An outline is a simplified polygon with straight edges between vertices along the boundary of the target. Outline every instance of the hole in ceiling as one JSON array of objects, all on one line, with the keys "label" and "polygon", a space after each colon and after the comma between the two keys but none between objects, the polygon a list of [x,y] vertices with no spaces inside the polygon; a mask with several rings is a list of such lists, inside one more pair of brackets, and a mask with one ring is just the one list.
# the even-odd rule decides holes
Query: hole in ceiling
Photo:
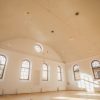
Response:
[{"label": "hole in ceiling", "polygon": [[29,10],[27,13],[26,11],[26,14],[30,14]]},{"label": "hole in ceiling", "polygon": [[79,14],[79,12],[76,12],[75,15],[78,16]]},{"label": "hole in ceiling", "polygon": [[54,30],[51,30],[51,33],[54,33]]}]

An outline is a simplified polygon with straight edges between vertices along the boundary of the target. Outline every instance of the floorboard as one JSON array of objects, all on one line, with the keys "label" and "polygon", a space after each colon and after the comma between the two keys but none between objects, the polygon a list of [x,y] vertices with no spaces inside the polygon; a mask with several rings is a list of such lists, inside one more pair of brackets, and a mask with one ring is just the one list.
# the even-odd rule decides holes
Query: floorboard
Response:
[{"label": "floorboard", "polygon": [[55,92],[41,93],[26,94],[12,95],[10,95],[0,96],[0,100],[100,100],[100,93],[90,93],[84,92],[70,91],[61,91],[59,92]]}]

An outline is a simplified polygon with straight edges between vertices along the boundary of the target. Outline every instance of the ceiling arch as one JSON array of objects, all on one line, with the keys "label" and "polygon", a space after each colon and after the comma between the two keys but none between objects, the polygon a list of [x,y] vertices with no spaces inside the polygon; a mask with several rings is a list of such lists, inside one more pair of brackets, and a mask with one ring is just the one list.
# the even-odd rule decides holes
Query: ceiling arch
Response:
[{"label": "ceiling arch", "polygon": [[[100,1],[98,0],[8,0],[10,1],[4,0],[0,0],[0,42],[5,41],[14,38],[29,38],[51,46],[56,52],[58,52],[64,62],[71,62],[77,60],[93,56],[98,55],[100,54],[100,44],[99,46],[100,40],[100,27],[99,29],[100,23],[100,10],[99,12],[100,6]],[[80,14],[76,15],[77,11]]]}]

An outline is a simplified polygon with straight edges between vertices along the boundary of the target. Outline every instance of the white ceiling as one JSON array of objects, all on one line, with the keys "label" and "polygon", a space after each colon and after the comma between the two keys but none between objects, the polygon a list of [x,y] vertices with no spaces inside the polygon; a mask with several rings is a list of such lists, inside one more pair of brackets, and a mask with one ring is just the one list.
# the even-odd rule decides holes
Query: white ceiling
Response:
[{"label": "white ceiling", "polygon": [[[100,54],[100,7],[100,0],[0,0],[0,40],[1,42],[14,38],[20,38],[18,37],[33,39],[39,42],[41,42],[50,46],[57,52],[58,52],[64,62],[69,62],[89,57],[93,56],[98,55]],[[80,12],[78,16],[75,15],[76,12]],[[54,29],[54,33],[50,32]]]}]

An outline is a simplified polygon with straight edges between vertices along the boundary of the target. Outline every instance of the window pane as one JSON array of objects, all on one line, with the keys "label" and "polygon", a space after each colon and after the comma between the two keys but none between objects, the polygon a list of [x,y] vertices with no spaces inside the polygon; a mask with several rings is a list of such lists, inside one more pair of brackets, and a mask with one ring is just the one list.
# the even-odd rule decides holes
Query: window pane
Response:
[{"label": "window pane", "polygon": [[98,78],[100,78],[100,71],[97,72]]},{"label": "window pane", "polygon": [[96,79],[100,79],[100,61],[98,60],[93,60],[91,64],[92,66],[94,77]]},{"label": "window pane", "polygon": [[74,65],[74,71],[79,71],[79,65]]},{"label": "window pane", "polygon": [[79,72],[75,72],[75,79],[78,80],[80,79],[80,73]]},{"label": "window pane", "polygon": [[28,76],[26,75],[25,74],[24,79],[28,79]]},{"label": "window pane", "polygon": [[79,65],[75,64],[73,67],[74,79],[75,80],[80,80],[80,74],[79,69]]},{"label": "window pane", "polygon": [[48,81],[48,65],[47,64],[43,64],[42,67],[42,80]]},{"label": "window pane", "polygon": [[21,71],[21,77],[19,78],[24,79],[28,79],[29,75],[29,74],[28,70],[24,69],[27,71]]},{"label": "window pane", "polygon": [[43,71],[42,76],[43,80],[48,80],[48,72],[47,71]]},{"label": "window pane", "polygon": [[6,60],[5,56],[1,55],[0,56],[0,79],[2,79],[4,74],[5,64],[6,64]]},{"label": "window pane", "polygon": [[95,60],[92,62],[92,67],[97,68],[95,67],[100,67],[100,62]]},{"label": "window pane", "polygon": [[62,80],[62,71],[60,66],[58,66],[57,69],[57,80],[60,81]]},{"label": "window pane", "polygon": [[95,76],[96,78],[100,78],[100,71],[96,71],[98,72],[95,72]]},{"label": "window pane", "polygon": [[58,73],[57,79],[60,81],[61,79],[62,81],[61,73]]},{"label": "window pane", "polygon": [[29,78],[30,66],[30,62],[27,60],[26,60],[22,62],[21,73],[20,79],[24,80],[28,80]]},{"label": "window pane", "polygon": [[29,72],[29,69],[24,69],[24,72],[27,73]]},{"label": "window pane", "polygon": [[23,67],[29,68],[30,64],[29,61],[23,61],[22,66]]},{"label": "window pane", "polygon": [[5,64],[6,60],[7,59],[3,56],[0,56],[0,64]]},{"label": "window pane", "polygon": [[3,70],[4,69],[4,65],[0,65],[0,70]]},{"label": "window pane", "polygon": [[57,67],[57,72],[61,72],[61,68],[59,67]]},{"label": "window pane", "polygon": [[48,70],[48,66],[45,64],[43,64],[43,70]]}]

